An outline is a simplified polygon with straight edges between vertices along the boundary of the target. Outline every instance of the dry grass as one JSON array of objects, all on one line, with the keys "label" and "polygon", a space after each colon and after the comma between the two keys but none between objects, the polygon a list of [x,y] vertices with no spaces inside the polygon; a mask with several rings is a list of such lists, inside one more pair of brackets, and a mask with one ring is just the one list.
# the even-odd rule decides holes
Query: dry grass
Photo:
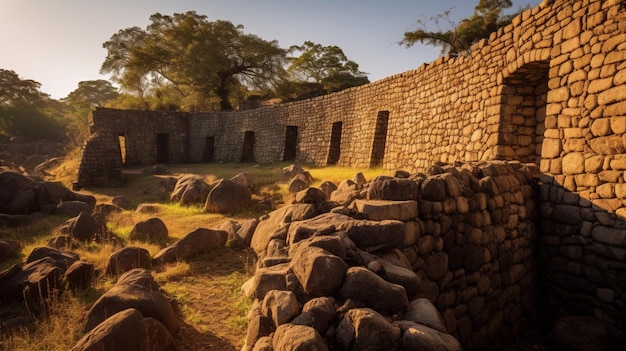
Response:
[{"label": "dry grass", "polygon": [[[215,350],[239,350],[243,344],[247,327],[245,316],[252,303],[240,293],[240,286],[249,278],[254,266],[254,259],[249,251],[221,248],[184,262],[161,267],[153,275],[167,293],[176,299],[182,313],[183,326],[175,341],[174,350],[210,349]],[[215,228],[228,219],[239,221],[258,216],[272,209],[262,206],[230,216],[205,213],[202,206],[182,206],[168,202],[167,196],[160,191],[158,183],[164,177],[177,177],[183,174],[201,174],[209,183],[221,178],[229,178],[241,172],[251,173],[257,186],[254,199],[259,201],[270,199],[276,203],[287,198],[286,179],[280,179],[281,171],[288,163],[258,165],[237,163],[231,164],[169,165],[170,175],[165,176],[146,175],[140,168],[125,170],[125,186],[120,188],[91,188],[81,192],[94,195],[99,203],[109,203],[113,197],[122,195],[129,199],[133,206],[146,202],[157,203],[157,213],[145,214],[129,211],[113,214],[108,218],[107,227],[123,244],[144,247],[153,255],[163,248],[158,245],[128,240],[128,235],[135,223],[156,216],[163,220],[169,231],[170,243],[200,227]],[[35,320],[32,328],[15,331],[9,335],[0,336],[0,350],[69,350],[82,336],[82,319],[91,304],[114,283],[113,279],[104,277],[99,279],[86,291],[77,294],[67,293],[49,303],[50,316],[42,320]],[[35,219],[29,226],[16,229],[0,228],[0,237],[20,240],[24,245],[20,256],[0,264],[0,270],[24,260],[34,248],[45,245],[54,229],[68,219],[56,216],[49,216]],[[369,180],[385,172],[381,170],[360,170],[339,167],[325,168],[305,167],[313,176],[317,186],[325,179],[338,183],[344,179],[350,179],[359,171]],[[98,271],[104,271],[109,255],[120,248],[112,243],[80,243],[75,251],[83,260],[93,263]],[[52,180],[61,182],[69,187],[78,166],[77,154],[68,155],[66,162],[51,171]],[[0,321],[25,312],[18,306],[0,306]]]}]

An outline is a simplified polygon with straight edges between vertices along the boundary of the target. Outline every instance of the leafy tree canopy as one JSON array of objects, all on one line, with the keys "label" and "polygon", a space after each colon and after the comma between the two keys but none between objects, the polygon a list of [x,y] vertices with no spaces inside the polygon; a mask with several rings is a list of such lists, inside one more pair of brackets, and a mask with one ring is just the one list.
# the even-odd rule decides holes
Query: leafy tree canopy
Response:
[{"label": "leafy tree canopy", "polygon": [[324,46],[306,40],[302,45],[291,46],[287,52],[292,55],[286,58],[290,64],[287,69],[289,76],[289,82],[283,83],[282,89],[286,94],[297,95],[301,97],[309,97],[337,91],[369,83],[366,73],[360,71],[357,63],[347,58],[342,49],[337,46]]},{"label": "leafy tree canopy", "polygon": [[[510,15],[504,15],[504,11],[512,6],[511,0],[479,0],[471,17],[464,19],[457,25],[449,18],[452,8],[430,19],[434,22],[438,29],[437,31],[428,30],[425,25],[424,21],[418,19],[418,22],[423,28],[413,31],[404,33],[404,37],[400,44],[409,47],[417,43],[435,46],[440,46],[442,54],[446,54],[456,56],[469,50],[471,45],[479,41],[484,38],[488,38],[490,34],[499,28],[511,23],[512,18],[521,12],[522,8],[515,13]],[[452,28],[444,31],[440,27],[440,22],[447,22]]]},{"label": "leafy tree canopy", "polygon": [[278,47],[277,41],[266,41],[254,35],[243,33],[243,26],[235,26],[231,22],[222,20],[209,22],[205,16],[189,11],[168,16],[157,13],[150,17],[151,22],[145,30],[135,27],[124,29],[113,35],[110,40],[102,44],[108,53],[100,72],[112,74],[112,79],[117,82],[126,90],[142,95],[155,91],[167,85],[181,95],[183,108],[190,110],[200,110],[209,108],[206,103],[212,98],[218,98],[221,109],[232,109],[231,99],[233,92],[243,86],[255,89],[268,89],[282,74],[285,54],[285,50]]},{"label": "leafy tree canopy", "polygon": [[0,69],[0,133],[12,136],[20,136],[35,139],[54,139],[59,140],[64,138],[66,130],[63,121],[63,115],[59,113],[61,106],[54,100],[50,99],[48,95],[40,91],[40,83],[27,79],[22,79],[13,70]]}]

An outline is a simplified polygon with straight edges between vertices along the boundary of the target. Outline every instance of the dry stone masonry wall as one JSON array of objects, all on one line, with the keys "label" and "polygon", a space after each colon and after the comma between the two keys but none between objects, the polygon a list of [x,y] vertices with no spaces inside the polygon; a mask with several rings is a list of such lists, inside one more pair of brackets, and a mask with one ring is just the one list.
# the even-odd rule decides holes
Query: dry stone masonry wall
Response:
[{"label": "dry stone masonry wall", "polygon": [[[502,159],[537,163],[540,167],[540,222],[541,270],[549,301],[556,311],[564,313],[584,313],[626,327],[626,202],[626,3],[622,0],[544,0],[542,4],[517,16],[512,23],[474,45],[468,54],[457,57],[443,57],[430,64],[359,87],[312,99],[242,111],[190,113],[97,109],[93,114],[93,131],[103,130],[124,138],[125,165],[165,162],[241,161],[266,162],[288,160],[319,165],[335,164],[358,167],[381,166],[386,169],[403,169],[413,172],[423,172],[435,162],[476,162]],[[102,185],[101,179],[93,176],[98,159],[87,156],[101,152],[120,153],[114,146],[96,153],[106,145],[96,142],[95,138],[87,142],[77,181],[78,186]]]}]

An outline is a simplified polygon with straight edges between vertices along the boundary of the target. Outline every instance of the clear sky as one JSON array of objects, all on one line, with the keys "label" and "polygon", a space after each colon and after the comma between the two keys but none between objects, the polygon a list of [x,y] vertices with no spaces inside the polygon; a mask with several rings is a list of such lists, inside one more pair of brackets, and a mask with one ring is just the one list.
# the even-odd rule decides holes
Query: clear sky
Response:
[{"label": "clear sky", "polygon": [[[439,49],[420,45],[408,49],[397,44],[403,37],[404,32],[418,29],[416,22],[420,18],[425,20],[452,7],[451,18],[456,21],[471,15],[478,0],[204,0],[0,0],[0,68],[14,71],[23,79],[32,79],[42,84],[41,90],[57,99],[65,97],[78,86],[78,82],[86,80],[109,79],[98,72],[107,54],[101,45],[119,30],[135,26],[145,29],[151,15],[157,12],[166,15],[194,10],[199,14],[206,15],[209,21],[220,19],[243,25],[245,33],[255,34],[265,40],[276,40],[282,48],[301,44],[307,40],[324,45],[338,45],[348,58],[358,63],[361,71],[367,72],[370,82],[416,68],[423,63],[435,60],[439,55]],[[513,0],[513,10],[526,5],[537,6],[542,0]],[[437,30],[433,25],[428,29]]]}]

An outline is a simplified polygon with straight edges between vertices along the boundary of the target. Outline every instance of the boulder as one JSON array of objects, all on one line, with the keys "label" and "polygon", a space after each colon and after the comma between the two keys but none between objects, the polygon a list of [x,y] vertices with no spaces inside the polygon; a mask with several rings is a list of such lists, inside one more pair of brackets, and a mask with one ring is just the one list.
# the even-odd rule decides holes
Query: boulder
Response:
[{"label": "boulder", "polygon": [[331,297],[320,297],[318,298],[314,298],[305,303],[302,309],[302,313],[291,321],[292,324],[305,325],[312,327],[318,331],[321,335],[325,335],[330,323],[335,319],[336,313],[336,309],[334,303],[334,299]]},{"label": "boulder", "polygon": [[317,209],[312,204],[297,204],[283,207],[270,213],[268,217],[259,222],[255,230],[251,240],[251,246],[258,256],[266,250],[269,243],[272,239],[279,238],[286,239],[287,229],[292,221],[300,221],[315,217],[318,213]]},{"label": "boulder", "polygon": [[197,175],[182,175],[177,181],[173,191],[170,196],[170,201],[179,203],[182,205],[186,205],[201,204],[205,201],[210,189],[208,185],[204,182],[204,177]]},{"label": "boulder", "polygon": [[418,214],[418,205],[417,201],[411,200],[401,201],[379,200],[355,200],[350,206],[357,211],[365,214],[368,219],[377,221],[386,220],[396,220],[405,222],[416,218]]},{"label": "boulder", "polygon": [[413,322],[401,321],[397,323],[402,330],[401,350],[422,350],[445,351],[464,351],[457,339],[448,334],[421,324]]},{"label": "boulder", "polygon": [[132,209],[132,205],[130,201],[127,197],[123,196],[116,196],[111,200],[113,205],[114,205],[125,210],[129,210]]},{"label": "boulder", "polygon": [[168,230],[164,222],[160,218],[154,217],[149,219],[135,224],[131,231],[129,235],[129,240],[134,240],[150,242],[164,243],[168,237]]},{"label": "boulder", "polygon": [[167,351],[173,340],[172,335],[164,325],[154,318],[148,317],[144,317],[142,313],[135,308],[129,308],[112,315],[81,338],[70,351],[86,351],[105,350],[128,351],[144,350],[147,351]]},{"label": "boulder", "polygon": [[290,180],[290,181],[288,185],[288,191],[291,193],[297,193],[309,187],[311,183],[300,177],[297,176]]},{"label": "boulder", "polygon": [[356,183],[350,180],[344,180],[338,185],[336,190],[331,193],[330,200],[332,202],[334,202],[340,205],[347,206],[351,204],[355,199],[362,199],[361,190],[363,188]]},{"label": "boulder", "polygon": [[250,189],[251,191],[254,187],[254,184],[253,177],[250,173],[244,172],[236,175],[229,179],[232,181],[240,184]]},{"label": "boulder", "polygon": [[58,250],[69,250],[74,249],[76,245],[75,246],[72,239],[73,238],[68,235],[59,235],[52,238],[47,242],[46,246],[57,249]]},{"label": "boulder", "polygon": [[330,199],[331,198],[331,194],[336,190],[337,190],[337,185],[330,181],[324,181],[320,184],[319,189],[326,195],[326,199]]},{"label": "boulder", "polygon": [[377,311],[395,313],[404,312],[407,310],[409,303],[405,289],[400,285],[389,283],[379,276],[367,269],[362,267],[350,267],[347,270],[343,284],[337,294],[341,299],[350,299],[362,302],[367,306]]},{"label": "boulder", "polygon": [[157,264],[162,264],[170,262],[174,262],[180,260],[188,259],[194,256],[217,247],[221,247],[226,244],[228,235],[225,231],[202,228],[198,228],[174,243],[165,248],[156,254],[153,261]]},{"label": "boulder", "polygon": [[301,166],[294,164],[287,166],[282,169],[282,177],[286,179],[290,179],[297,175],[297,174],[305,172],[305,171]]},{"label": "boulder", "polygon": [[66,221],[59,229],[60,233],[64,234],[81,241],[88,241],[95,235],[104,231],[105,226],[104,223],[98,223],[90,213],[84,212],[80,212],[77,216]]},{"label": "boulder", "polygon": [[256,299],[247,316],[248,326],[246,335],[245,344],[242,350],[251,350],[263,349],[260,343],[261,339],[266,338],[266,341],[269,341],[269,351],[274,351],[271,347],[271,339],[267,337],[275,330],[275,328],[271,319],[263,315],[259,301]]},{"label": "boulder", "polygon": [[152,214],[157,213],[161,210],[161,205],[157,203],[141,203],[143,204],[139,204],[135,210],[138,213]]},{"label": "boulder", "polygon": [[367,184],[367,181],[365,177],[362,172],[357,172],[352,179],[352,181],[360,186]]},{"label": "boulder", "polygon": [[320,188],[309,187],[296,193],[294,203],[304,203],[315,204],[324,202],[327,199],[325,194]]},{"label": "boulder", "polygon": [[417,182],[407,178],[397,178],[385,176],[379,176],[370,182],[367,193],[367,198],[371,200],[392,200],[397,201],[410,200],[414,200],[418,199],[419,189]]},{"label": "boulder", "polygon": [[92,206],[84,202],[80,201],[64,201],[57,205],[57,206],[53,212],[57,215],[72,217],[75,217],[82,213],[91,214],[93,210]]},{"label": "boulder", "polygon": [[347,312],[337,327],[336,340],[341,350],[397,350],[401,334],[400,328],[390,323],[381,315],[372,309],[366,308],[360,308],[358,309],[352,309]]},{"label": "boulder", "polygon": [[272,344],[274,350],[287,351],[327,351],[328,347],[324,341],[324,340],[315,329],[310,327],[300,325],[288,324],[283,324],[277,328],[274,334]]},{"label": "boulder", "polygon": [[269,267],[257,269],[253,277],[251,278],[243,284],[241,289],[245,296],[262,300],[269,291],[274,290],[286,290],[287,288],[286,277],[289,271],[289,263],[282,263],[284,264],[279,264]]},{"label": "boulder", "polygon": [[132,269],[137,268],[148,268],[150,264],[150,254],[146,249],[139,247],[132,246],[123,248],[111,254],[109,257],[106,269],[106,274],[111,275],[119,275]]},{"label": "boulder", "polygon": [[249,188],[239,183],[225,179],[221,179],[218,183],[209,193],[206,199],[205,206],[205,212],[230,213],[237,212],[249,207],[252,203],[251,192]]},{"label": "boulder", "polygon": [[239,247],[237,246],[249,247],[251,243],[252,237],[253,236],[257,226],[258,226],[259,220],[255,218],[251,218],[253,219],[248,219],[242,222],[240,227],[236,234],[235,238],[230,244],[231,247]]},{"label": "boulder", "polygon": [[48,258],[52,259],[53,264],[60,269],[62,273],[66,271],[74,262],[79,260],[79,256],[77,254],[69,252],[62,252],[56,249],[49,247],[38,247],[33,250],[26,259],[26,263],[34,262],[43,258]]},{"label": "boulder", "polygon": [[418,299],[411,301],[407,310],[404,315],[404,319],[408,321],[412,321],[447,334],[448,332],[441,315],[433,304],[427,298],[418,298]]},{"label": "boulder", "polygon": [[135,280],[128,281],[121,279],[116,285],[102,295],[92,306],[86,314],[84,332],[89,332],[108,318],[118,312],[131,308],[137,309],[143,316],[153,318],[163,324],[170,334],[176,335],[180,327],[178,316],[170,303],[168,298],[159,291],[153,288],[152,284],[141,285]]},{"label": "boulder", "polygon": [[353,221],[351,217],[337,213],[324,213],[312,218],[293,222],[289,227],[287,238],[287,242],[291,245],[315,235],[329,234],[335,232],[337,227],[339,227],[344,223]]},{"label": "boulder", "polygon": [[265,296],[261,304],[261,310],[263,315],[271,319],[275,326],[279,326],[290,321],[300,313],[301,307],[294,293],[290,291],[278,290],[270,290]]},{"label": "boulder", "polygon": [[34,310],[31,312],[39,312],[39,309],[47,305],[39,303],[43,300],[46,300],[57,294],[62,289],[63,285],[61,281],[61,277],[63,273],[52,258],[48,257],[44,257],[27,263],[22,266],[18,265],[13,266],[0,273],[0,301],[4,301],[8,303],[16,303],[23,302]]},{"label": "boulder", "polygon": [[333,296],[342,285],[346,273],[347,265],[344,260],[320,248],[309,246],[301,249],[293,257],[289,266],[302,286],[305,292],[311,296]]},{"label": "boulder", "polygon": [[352,241],[361,249],[369,252],[373,252],[379,250],[392,250],[398,248],[402,245],[405,236],[404,223],[400,221],[390,220],[377,221],[365,220],[350,220],[340,224],[337,228],[338,230],[345,231]]},{"label": "boulder", "polygon": [[84,289],[88,287],[95,276],[95,269],[93,264],[84,261],[78,260],[73,263],[65,272],[62,278],[66,285],[72,290]]}]

